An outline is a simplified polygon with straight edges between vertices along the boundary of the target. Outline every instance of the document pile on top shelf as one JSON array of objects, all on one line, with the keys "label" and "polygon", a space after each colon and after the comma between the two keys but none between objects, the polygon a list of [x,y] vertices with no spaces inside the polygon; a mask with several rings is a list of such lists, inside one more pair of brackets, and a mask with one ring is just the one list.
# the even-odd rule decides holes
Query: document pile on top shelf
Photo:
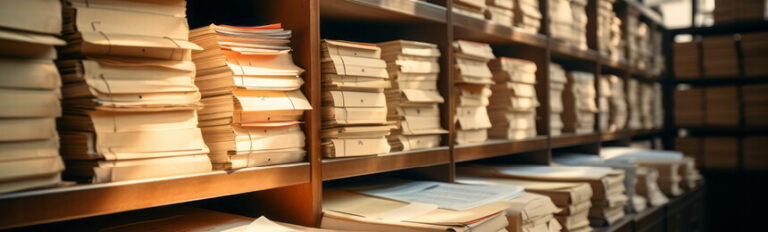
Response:
[{"label": "document pile on top shelf", "polygon": [[537,133],[536,128],[536,109],[539,105],[535,88],[537,67],[534,62],[526,60],[504,57],[493,59],[490,63],[490,67],[493,73],[493,78],[496,83],[491,88],[493,93],[490,98],[489,113],[493,127],[489,129],[489,136],[493,138],[512,140],[518,140],[535,137]]},{"label": "document pile on top shelf", "polygon": [[[475,167],[458,168],[459,176],[455,182],[469,184],[506,185],[515,185],[524,187],[526,192],[544,195],[559,208],[558,212],[554,212],[555,221],[548,224],[549,228],[554,229],[558,228],[555,223],[561,227],[562,231],[593,231],[589,224],[588,215],[591,205],[592,189],[588,183],[582,182],[555,182],[513,179],[497,177],[493,177],[488,173]],[[545,230],[524,230],[522,231],[546,231]]]},{"label": "document pile on top shelf", "polygon": [[214,24],[191,30],[191,40],[203,47],[204,51],[195,51],[192,55],[197,68],[197,77],[195,82],[201,91],[205,107],[199,111],[199,118],[204,138],[211,151],[209,155],[215,169],[233,169],[303,161],[305,154],[305,137],[300,125],[305,110],[310,110],[311,106],[300,90],[303,82],[300,76],[304,70],[294,64],[289,46],[291,31],[285,30],[278,24],[255,27],[238,27]]},{"label": "document pile on top shelf", "polygon": [[735,35],[731,34],[718,36],[710,36],[702,37],[702,64],[705,77],[720,78],[734,78],[739,76],[739,56],[736,47],[736,40]]},{"label": "document pile on top shelf", "polygon": [[455,52],[456,75],[455,77],[457,97],[456,98],[456,143],[460,145],[481,143],[486,141],[488,137],[488,129],[491,128],[491,124],[487,109],[492,91],[489,85],[496,84],[493,80],[493,75],[490,70],[488,64],[490,60],[495,59],[489,44],[461,40],[453,41],[453,48]]},{"label": "document pile on top shelf", "polygon": [[625,92],[623,79],[611,74],[602,76],[609,79],[610,87],[610,110],[609,131],[613,131],[622,130],[626,127],[627,123],[628,115],[628,109]]},{"label": "document pile on top shelf", "polygon": [[704,88],[692,88],[686,85],[678,85],[678,86],[674,93],[674,116],[675,126],[705,126],[705,110],[704,106],[705,102]]},{"label": "document pile on top shelf", "polygon": [[598,79],[601,96],[598,99],[598,111],[599,117],[598,128],[603,132],[614,131],[616,130],[610,127],[610,114],[611,110],[610,104],[611,98],[613,94],[610,81],[610,77],[606,75],[600,75]]},{"label": "document pile on top shelf", "polygon": [[753,84],[751,85],[746,85],[742,86],[742,95],[744,111],[744,118],[746,126],[768,126],[768,84]]},{"label": "document pile on top shelf", "polygon": [[620,18],[619,19],[613,9],[614,0],[598,0],[598,18],[597,16],[598,23],[597,28],[600,41],[606,41],[599,44],[599,52],[604,56],[608,57],[610,60],[615,61],[624,60],[624,49],[625,43],[622,38],[621,26],[622,22]]},{"label": "document pile on top shelf", "polygon": [[550,31],[554,39],[556,39],[570,47],[587,50],[586,31],[587,20],[586,9],[587,0],[549,0],[549,11],[552,18],[550,26]]},{"label": "document pile on top shelf", "polygon": [[467,231],[486,231],[490,232],[505,231],[509,224],[505,213],[514,205],[508,201],[520,197],[524,192],[522,187],[514,186],[461,185],[428,181],[404,182],[400,181],[368,186],[357,186],[344,189],[326,189],[323,193],[323,217],[321,223],[321,228],[332,229],[344,229],[358,231],[454,231],[458,232]]},{"label": "document pile on top shelf", "polygon": [[486,0],[487,5],[486,6],[485,15],[488,20],[495,23],[506,26],[511,27],[514,25],[514,11],[513,13],[514,0]]},{"label": "document pile on top shelf", "polygon": [[439,103],[444,103],[444,99],[437,90],[437,81],[440,70],[438,60],[440,53],[435,44],[411,41],[398,40],[377,44],[382,50],[381,58],[387,63],[387,70],[392,86],[384,91],[388,110],[387,118],[390,122],[395,122],[398,128],[387,137],[392,151],[404,151],[436,147],[440,145],[441,135],[449,132],[441,127]]},{"label": "document pile on top shelf", "polygon": [[389,153],[390,146],[386,136],[390,135],[391,126],[387,121],[387,100],[383,90],[391,86],[386,62],[381,57],[382,49],[373,44],[328,40],[323,40],[321,44],[322,60],[322,136],[322,153],[324,157],[342,157],[371,155]]},{"label": "document pile on top shelf", "polygon": [[637,79],[629,78],[627,81],[627,97],[629,112],[629,116],[628,129],[642,129],[643,125],[642,120],[642,106],[640,100],[641,89],[640,84]]},{"label": "document pile on top shelf", "polygon": [[682,194],[681,182],[688,186],[688,188],[692,188],[700,182],[702,177],[698,170],[695,167],[695,160],[690,157],[684,157],[681,152],[643,149],[639,148],[621,147],[604,147],[601,151],[600,156],[609,161],[614,162],[632,162],[639,166],[654,168],[658,170],[659,174],[658,182],[661,189],[665,194],[675,196]]},{"label": "document pile on top shelf", "polygon": [[699,58],[700,56],[699,45],[698,41],[694,40],[689,42],[680,42],[674,43],[673,48],[674,57],[673,62],[673,69],[675,74],[675,78],[679,79],[688,78],[702,78],[701,74]]},{"label": "document pile on top shelf", "polygon": [[642,128],[647,129],[652,129],[654,126],[654,108],[655,110],[654,101],[654,96],[655,98],[654,90],[652,85],[648,83],[640,83],[640,108],[641,114]]},{"label": "document pile on top shelf", "polygon": [[539,8],[539,0],[514,0],[515,4],[514,10],[515,24],[522,32],[533,34],[537,34],[541,26],[542,14]]},{"label": "document pile on top shelf", "polygon": [[741,47],[744,70],[744,75],[748,77],[768,76],[768,66],[764,65],[768,62],[768,56],[765,52],[768,48],[768,32],[758,32],[756,33],[746,33],[740,34],[741,38]]},{"label": "document pile on top shelf", "polygon": [[485,20],[485,16],[484,13],[487,7],[486,0],[453,0],[453,12],[458,13],[468,16],[480,19]]},{"label": "document pile on top shelf", "polygon": [[634,66],[640,70],[646,70],[650,68],[650,60],[652,55],[651,53],[650,36],[651,32],[650,29],[646,23],[638,21],[639,13],[629,13],[627,17],[628,48],[630,52],[628,56],[629,64]]},{"label": "document pile on top shelf", "polygon": [[664,115],[663,94],[662,85],[659,83],[653,83],[653,101],[652,114],[653,128],[662,129],[664,125]]},{"label": "document pile on top shelf", "polygon": [[568,81],[563,92],[563,100],[564,110],[562,117],[565,132],[569,132],[579,134],[590,133],[594,132],[595,120],[595,114],[599,112],[595,102],[597,97],[595,87],[595,77],[593,73],[589,73],[578,71],[572,71],[567,74]]},{"label": "document pile on top shelf", "polygon": [[74,179],[91,181],[99,183],[206,172],[211,170],[211,163],[207,155],[209,151],[198,127],[197,109],[201,107],[201,95],[194,83],[195,75],[195,65],[191,60],[191,51],[202,49],[188,40],[189,30],[185,13],[187,3],[182,0],[135,4],[125,1],[99,1],[69,0],[63,11],[64,18],[63,31],[68,45],[59,49],[61,59],[57,62],[64,84],[62,90],[64,115],[60,122],[62,145],[61,151],[67,166],[65,173]]},{"label": "document pile on top shelf", "polygon": [[56,37],[61,31],[62,24],[61,5],[59,1],[0,1],[0,71],[0,109],[0,168],[0,193],[55,185],[61,182],[61,172],[65,169],[59,152],[59,138],[56,129],[56,118],[61,116],[61,80],[53,60],[57,58],[53,45],[62,45],[66,43]]},{"label": "document pile on top shelf", "polygon": [[563,94],[565,86],[568,81],[565,70],[558,64],[554,63],[550,63],[549,67],[550,109],[550,136],[557,136],[562,134],[564,126],[562,115],[564,111]]}]

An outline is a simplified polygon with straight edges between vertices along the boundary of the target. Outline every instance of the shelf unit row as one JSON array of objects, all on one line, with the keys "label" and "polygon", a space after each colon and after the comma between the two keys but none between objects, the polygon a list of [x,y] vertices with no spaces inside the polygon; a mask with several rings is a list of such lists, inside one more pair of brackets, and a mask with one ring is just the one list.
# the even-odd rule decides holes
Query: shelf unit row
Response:
[{"label": "shelf unit row", "polygon": [[[553,149],[580,146],[600,147],[603,142],[621,141],[627,145],[632,139],[660,136],[660,130],[627,130],[612,132],[597,132],[583,135],[566,134],[554,137],[549,135],[549,87],[548,72],[550,62],[558,62],[567,69],[585,71],[600,74],[613,74],[625,79],[634,78],[644,82],[656,82],[660,78],[626,63],[610,61],[595,51],[597,44],[595,14],[589,16],[588,36],[590,49],[585,51],[559,45],[550,38],[547,24],[543,23],[539,34],[527,34],[510,27],[503,26],[452,12],[452,2],[443,0],[429,1],[395,0],[335,0],[231,1],[224,4],[212,1],[188,0],[188,16],[190,27],[195,28],[210,24],[249,25],[261,25],[278,22],[293,32],[292,44],[294,63],[306,69],[303,90],[314,110],[305,112],[303,128],[306,134],[307,160],[301,163],[280,165],[175,177],[103,184],[67,186],[0,195],[0,229],[48,223],[239,194],[249,194],[256,203],[270,208],[268,215],[272,219],[309,226],[318,225],[322,210],[321,199],[323,182],[399,170],[431,168],[432,178],[444,181],[453,181],[455,163],[526,153],[531,153],[533,157],[525,163],[549,164]],[[398,39],[421,41],[437,44],[441,52],[438,87],[446,102],[441,105],[441,125],[450,132],[443,136],[441,146],[436,148],[371,156],[333,159],[323,158],[321,154],[321,107],[320,46],[322,38],[374,43]],[[489,43],[498,57],[505,56],[533,60],[538,66],[536,87],[541,105],[537,110],[537,137],[520,141],[490,140],[482,144],[456,146],[453,142],[455,131],[454,56],[450,44],[458,39]],[[630,0],[621,0],[620,5],[643,13],[640,19],[649,23],[654,30],[663,30],[655,13]],[[547,8],[547,0],[540,0],[541,9]],[[596,0],[590,0],[588,7],[596,7]],[[549,12],[543,10],[542,14],[546,20]]]}]

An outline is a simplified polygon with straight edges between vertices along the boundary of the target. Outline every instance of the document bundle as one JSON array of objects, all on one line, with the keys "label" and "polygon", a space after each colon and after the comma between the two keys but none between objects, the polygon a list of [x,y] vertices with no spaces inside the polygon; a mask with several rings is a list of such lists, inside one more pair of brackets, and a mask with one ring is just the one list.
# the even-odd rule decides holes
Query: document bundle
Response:
[{"label": "document bundle", "polygon": [[485,20],[485,12],[487,7],[486,0],[453,0],[453,12],[480,19]]},{"label": "document bundle", "polygon": [[659,173],[658,183],[662,192],[668,195],[675,196],[682,194],[683,190],[680,184],[685,183],[688,185],[696,185],[701,179],[701,175],[695,167],[695,162],[692,158],[683,156],[681,152],[652,150],[638,148],[622,147],[604,147],[601,151],[600,156],[607,160],[615,162],[632,162],[639,166],[655,168]]},{"label": "document bundle", "polygon": [[615,128],[611,128],[610,125],[611,120],[610,119],[611,106],[610,102],[613,94],[610,81],[610,77],[606,75],[600,75],[598,79],[599,83],[598,87],[600,91],[600,96],[598,99],[598,112],[599,116],[598,127],[603,132],[615,131]]},{"label": "document bundle", "polygon": [[626,128],[628,117],[628,107],[625,92],[624,83],[624,79],[614,75],[609,74],[602,76],[609,79],[610,87],[610,99],[609,97],[610,110],[609,131],[624,130],[622,129]]},{"label": "document bundle", "polygon": [[577,71],[572,71],[567,73],[568,82],[566,83],[562,96],[563,106],[563,110],[562,118],[565,132],[580,134],[590,133],[594,132],[595,124],[595,115],[599,112],[595,101],[597,98],[595,86],[595,77],[593,73]]},{"label": "document bundle", "polygon": [[515,23],[517,27],[523,32],[533,34],[537,34],[541,26],[542,16],[541,12],[539,8],[539,0],[514,0],[515,4],[514,11]]},{"label": "document bundle", "polygon": [[654,102],[655,94],[654,89],[652,84],[646,83],[640,83],[640,106],[642,126],[645,129],[650,129],[654,128],[654,113],[655,107]]},{"label": "document bundle", "polygon": [[514,11],[513,13],[514,0],[486,0],[486,6],[485,13],[486,19],[497,24],[506,26],[513,27],[514,23]]},{"label": "document bundle", "polygon": [[629,112],[629,116],[628,129],[643,129],[642,118],[642,107],[640,99],[641,90],[640,84],[637,79],[629,78],[627,81],[627,97]]},{"label": "document bundle", "polygon": [[663,94],[662,85],[659,83],[653,83],[653,99],[652,114],[653,128],[661,129],[664,125],[664,113]]},{"label": "document bundle", "polygon": [[504,231],[509,225],[506,213],[513,205],[510,201],[523,195],[523,188],[518,186],[497,186],[452,184],[428,181],[415,181],[413,182],[394,182],[371,186],[353,187],[345,189],[326,189],[323,193],[323,215],[321,223],[321,228],[332,229],[344,229],[358,231],[455,231],[486,231],[491,232]]},{"label": "document bundle", "polygon": [[61,180],[61,173],[64,169],[64,164],[59,153],[59,136],[56,130],[56,118],[61,116],[61,79],[53,60],[58,57],[53,46],[65,45],[64,41],[56,37],[61,31],[62,26],[61,5],[58,0],[48,1],[0,1],[0,48],[0,71],[0,122],[0,183],[0,193],[57,185]]},{"label": "document bundle", "polygon": [[613,9],[614,0],[597,0],[598,7],[597,28],[598,32],[598,36],[601,42],[598,49],[601,55],[608,58],[613,61],[625,60],[625,56],[624,51],[625,43],[622,37],[622,32],[621,27],[622,21],[616,14]]},{"label": "document bundle", "polygon": [[488,130],[489,136],[493,138],[511,140],[518,140],[535,137],[537,135],[536,124],[536,109],[539,105],[537,98],[535,86],[536,80],[536,72],[537,68],[534,62],[526,60],[504,57],[491,60],[490,67],[496,84],[491,86],[492,94],[490,98],[490,104],[488,107],[490,117],[493,127]]},{"label": "document bundle", "polygon": [[565,70],[558,64],[554,63],[550,63],[549,67],[550,97],[550,136],[557,136],[562,134],[564,126],[563,118],[561,117],[564,113],[563,92],[568,81]]},{"label": "document bundle", "polygon": [[587,20],[586,8],[587,2],[586,0],[549,0],[549,11],[552,18],[550,28],[551,36],[568,46],[579,49],[586,50],[587,48],[586,32]]},{"label": "document bundle", "polygon": [[[560,225],[562,231],[592,231],[592,227],[589,226],[588,214],[591,206],[592,189],[588,183],[584,182],[557,182],[530,180],[514,179],[499,177],[493,177],[492,174],[474,167],[458,168],[459,176],[456,181],[459,183],[472,184],[501,185],[514,185],[521,186],[525,188],[526,193],[533,193],[543,195],[549,198],[560,210],[554,213],[554,217],[556,221]],[[553,228],[556,222],[551,222],[548,227]],[[544,230],[527,230],[530,231],[546,231]]]},{"label": "document bundle", "polygon": [[665,194],[661,190],[658,183],[659,173],[658,169],[651,167],[645,167],[639,166],[635,174],[637,179],[637,184],[635,187],[635,192],[637,195],[645,197],[651,206],[660,206],[667,203],[669,200]]},{"label": "document bundle", "polygon": [[204,139],[211,151],[209,155],[215,169],[233,169],[303,161],[305,154],[305,136],[300,125],[305,110],[311,110],[311,106],[300,89],[304,81],[300,76],[304,70],[293,63],[289,45],[292,31],[283,29],[280,24],[276,24],[256,27],[239,27],[213,24],[190,31],[191,40],[202,46],[205,50],[193,52],[192,57],[197,66],[197,78],[195,83],[200,89],[205,107],[198,113]]},{"label": "document bundle", "polygon": [[387,64],[382,58],[382,49],[374,44],[329,40],[323,40],[321,44],[322,60],[322,137],[322,156],[331,158],[372,155],[389,153],[391,148],[386,136],[390,135],[391,125],[387,122],[388,108],[384,89],[391,87],[390,75],[387,69]]},{"label": "document bundle", "polygon": [[768,84],[755,84],[751,85],[745,85],[741,87],[744,111],[744,118],[746,126],[768,126]]},{"label": "document bundle", "polygon": [[475,144],[485,142],[488,138],[488,129],[491,128],[491,124],[487,108],[492,91],[490,85],[496,84],[493,80],[493,74],[489,68],[488,63],[495,57],[489,44],[461,40],[453,41],[453,48],[455,52],[455,59],[456,74],[454,78],[456,85],[456,114],[455,118],[456,128],[455,142],[460,145],[467,144]]},{"label": "document bundle", "polygon": [[756,33],[746,33],[740,34],[741,38],[741,47],[744,71],[744,76],[753,77],[764,76],[768,75],[768,68],[764,64],[768,63],[768,55],[764,52],[768,50],[768,33],[764,32],[760,32]]},{"label": "document bundle", "polygon": [[191,50],[202,50],[199,46],[188,41],[189,29],[187,25],[185,1],[181,0],[158,3],[134,4],[124,1],[94,1],[68,0],[63,10],[64,17],[63,32],[68,45],[59,49],[60,59],[57,63],[64,84],[62,88],[64,114],[59,124],[62,140],[61,154],[66,160],[66,174],[74,179],[100,183],[205,172],[211,171],[211,162],[207,156],[209,149],[205,144],[197,121],[201,95],[195,84],[195,65],[191,60]]},{"label": "document bundle", "polygon": [[387,120],[396,124],[397,128],[387,137],[392,151],[404,151],[436,147],[440,145],[442,134],[449,133],[441,125],[439,104],[444,103],[444,99],[437,90],[437,80],[440,69],[438,61],[440,52],[435,44],[412,41],[397,40],[377,44],[382,50],[381,58],[386,62],[391,87],[384,90],[387,107]]},{"label": "document bundle", "polygon": [[630,52],[628,56],[629,64],[634,65],[637,69],[642,70],[650,69],[652,55],[651,36],[651,31],[647,23],[639,21],[639,13],[634,14],[630,13],[627,18],[628,47]]}]

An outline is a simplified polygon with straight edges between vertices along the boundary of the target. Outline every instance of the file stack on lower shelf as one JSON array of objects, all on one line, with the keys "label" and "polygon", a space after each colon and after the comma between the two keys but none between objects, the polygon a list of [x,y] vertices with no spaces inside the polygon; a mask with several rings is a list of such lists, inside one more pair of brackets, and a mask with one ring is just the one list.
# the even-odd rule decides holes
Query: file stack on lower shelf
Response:
[{"label": "file stack on lower shelf", "polygon": [[744,120],[746,126],[761,126],[763,127],[768,126],[768,84],[761,84],[759,85],[752,85],[742,86],[742,95],[744,110]]},{"label": "file stack on lower shelf", "polygon": [[473,144],[485,142],[488,138],[488,129],[491,128],[491,124],[487,109],[489,102],[489,98],[492,93],[490,85],[494,84],[493,75],[488,65],[489,60],[495,59],[490,46],[487,44],[461,40],[453,41],[453,48],[455,52],[456,76],[454,77],[456,85],[456,129],[455,142],[460,145],[467,144]]},{"label": "file stack on lower shelf", "polygon": [[536,77],[535,73],[537,68],[534,62],[526,60],[504,57],[493,59],[490,63],[490,67],[496,82],[491,88],[493,93],[490,98],[489,113],[493,127],[488,132],[491,138],[510,140],[518,140],[535,137],[537,135],[536,126],[536,109],[539,105],[535,89]]},{"label": "file stack on lower shelf", "polygon": [[300,89],[303,83],[301,76],[304,70],[293,63],[290,46],[291,31],[283,29],[279,23],[260,27],[238,27],[223,25],[210,25],[192,30],[190,39],[205,49],[192,54],[197,70],[196,84],[201,90],[205,107],[199,111],[200,123],[205,141],[211,150],[209,156],[215,169],[235,169],[303,161],[305,156],[305,136],[301,129],[301,121],[306,110],[310,110],[311,106]]},{"label": "file stack on lower shelf", "polygon": [[695,188],[699,183],[702,178],[695,166],[695,162],[693,158],[685,157],[681,153],[672,151],[661,151],[646,149],[623,147],[604,147],[600,152],[600,156],[609,161],[633,163],[638,166],[652,168],[658,170],[659,175],[658,180],[658,184],[660,188],[666,195],[673,196],[680,196],[683,192],[682,185],[684,184],[689,189]]},{"label": "file stack on lower shelf", "polygon": [[485,0],[453,0],[453,12],[465,15],[479,19],[485,20],[485,11],[487,7]]},{"label": "file stack on lower shelf", "polygon": [[328,40],[321,42],[322,64],[322,146],[322,156],[331,158],[372,155],[389,153],[391,148],[386,138],[390,133],[392,126],[388,124],[387,119],[388,110],[384,89],[391,86],[386,62],[381,59],[382,53],[381,49],[374,44]]},{"label": "file stack on lower shelf", "polygon": [[612,91],[610,80],[610,76],[603,75],[602,76],[598,76],[600,95],[598,99],[598,112],[599,116],[598,127],[601,132],[606,132],[615,131],[615,128],[611,128],[610,125],[611,101],[613,92]]},{"label": "file stack on lower shelf", "polygon": [[655,94],[654,89],[652,84],[646,83],[640,83],[640,104],[641,114],[642,128],[646,129],[650,129],[654,128],[654,113],[655,107],[654,102]]},{"label": "file stack on lower shelf", "polygon": [[485,13],[486,19],[497,24],[506,26],[513,27],[514,23],[514,14],[513,12],[514,0],[486,0],[486,6]]},{"label": "file stack on lower shelf", "polygon": [[604,75],[604,77],[609,78],[610,86],[610,120],[609,131],[613,131],[622,130],[626,128],[629,114],[628,113],[628,107],[625,92],[624,84],[624,80],[614,75],[607,74],[609,75]]},{"label": "file stack on lower shelf", "polygon": [[572,71],[567,74],[568,81],[563,92],[563,100],[564,110],[562,117],[564,128],[564,132],[580,134],[592,133],[595,129],[595,115],[599,112],[595,102],[597,98],[595,87],[595,74],[578,71]]},{"label": "file stack on lower shelf", "polygon": [[612,61],[618,61],[626,59],[624,54],[626,43],[622,38],[622,32],[621,27],[622,21],[616,14],[613,9],[614,0],[597,0],[598,8],[598,14],[597,18],[598,22],[597,28],[598,32],[598,36],[600,41],[598,49],[601,55],[607,57]]},{"label": "file stack on lower shelf", "polygon": [[629,56],[628,56],[629,64],[634,66],[637,70],[643,70],[650,69],[650,61],[653,56],[650,43],[651,31],[647,23],[639,21],[639,15],[635,14],[629,13],[627,17],[627,36]]},{"label": "file stack on lower shelf", "polygon": [[634,130],[643,128],[642,117],[642,108],[640,96],[641,92],[641,88],[640,84],[637,79],[629,78],[627,81],[627,99],[629,112],[628,123],[628,128]]},{"label": "file stack on lower shelf", "polygon": [[377,44],[382,50],[382,59],[386,61],[391,87],[385,90],[388,111],[387,118],[390,122],[394,122],[397,128],[387,137],[392,151],[404,151],[437,147],[441,142],[441,135],[449,132],[441,127],[440,110],[438,105],[444,102],[444,99],[437,90],[437,82],[440,70],[438,60],[440,53],[436,45],[422,42],[398,40]]},{"label": "file stack on lower shelf", "polygon": [[61,80],[53,60],[57,58],[54,46],[65,45],[64,41],[55,36],[60,34],[62,25],[61,4],[56,1],[47,2],[27,1],[5,1],[0,4],[0,13],[5,20],[0,20],[0,44],[3,48],[0,52],[0,96],[0,129],[0,187],[0,193],[57,185],[61,182],[61,173],[64,169],[64,164],[59,153],[59,138],[56,128],[56,118],[61,116]]},{"label": "file stack on lower shelf", "polygon": [[586,31],[587,21],[586,9],[587,0],[549,0],[549,11],[552,18],[550,26],[550,31],[552,38],[561,42],[570,47],[585,50],[587,49]]},{"label": "file stack on lower shelf", "polygon": [[515,24],[520,31],[531,34],[537,34],[541,26],[542,20],[542,14],[539,7],[539,0],[514,0],[515,4],[514,10]]},{"label": "file stack on lower shelf", "polygon": [[209,151],[203,140],[198,124],[196,110],[200,108],[200,93],[194,84],[195,66],[191,59],[191,51],[202,49],[188,40],[189,30],[185,16],[185,1],[167,1],[160,3],[128,4],[118,1],[100,2],[95,5],[71,0],[63,10],[64,19],[63,32],[68,45],[59,50],[60,59],[57,63],[64,83],[62,90],[64,115],[60,124],[62,143],[61,151],[67,166],[65,174],[73,179],[94,182],[110,182],[206,172],[211,171],[211,164],[207,155]]},{"label": "file stack on lower shelf", "polygon": [[557,136],[562,134],[564,126],[562,115],[564,111],[563,94],[565,86],[568,81],[565,70],[558,64],[554,63],[550,63],[549,67],[550,95],[550,136]]}]

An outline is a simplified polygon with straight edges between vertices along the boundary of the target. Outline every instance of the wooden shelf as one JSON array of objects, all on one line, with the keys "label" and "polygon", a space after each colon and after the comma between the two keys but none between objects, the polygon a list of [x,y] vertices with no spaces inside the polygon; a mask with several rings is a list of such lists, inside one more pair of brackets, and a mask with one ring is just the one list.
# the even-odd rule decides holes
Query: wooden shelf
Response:
[{"label": "wooden shelf", "polygon": [[693,79],[674,79],[673,82],[675,84],[686,84],[700,86],[707,86],[730,85],[734,85],[757,84],[768,84],[768,76],[763,77],[731,77],[709,78],[704,77]]},{"label": "wooden shelf", "polygon": [[345,20],[387,22],[400,23],[446,23],[446,11],[445,7],[425,2],[419,1],[383,0],[321,0],[320,7],[321,17],[325,19],[334,19]]},{"label": "wooden shelf", "polygon": [[659,129],[638,129],[636,130],[631,130],[631,136],[634,137],[653,136],[659,135],[661,132],[661,130]]},{"label": "wooden shelf", "polygon": [[621,130],[623,131],[605,132],[601,133],[601,139],[603,142],[608,141],[618,140],[627,139],[631,138],[631,131],[627,130]]},{"label": "wooden shelf", "polygon": [[456,39],[460,39],[476,41],[497,44],[514,44],[527,45],[544,49],[547,45],[547,40],[546,36],[538,34],[532,34],[520,31],[516,28],[497,24],[484,20],[457,13],[453,13],[453,19],[454,31]]},{"label": "wooden shelf", "polygon": [[664,205],[659,206],[653,206],[646,209],[641,212],[637,213],[633,216],[634,231],[637,232],[655,231],[659,231],[659,227],[663,227],[664,223]]},{"label": "wooden shelf", "polygon": [[355,157],[332,159],[324,159],[322,162],[323,167],[322,174],[322,180],[330,180],[385,172],[405,169],[419,167],[424,167],[445,164],[449,164],[450,160],[450,153],[448,147],[438,147],[429,149],[404,152],[398,152],[374,156]]},{"label": "wooden shelf", "polygon": [[594,50],[583,50],[573,47],[567,45],[557,40],[552,40],[550,49],[553,60],[570,60],[582,62],[584,63],[595,64],[598,62],[600,56],[598,52]]},{"label": "wooden shelf", "polygon": [[559,148],[571,146],[588,144],[601,142],[602,138],[601,134],[595,133],[590,134],[565,134],[551,138],[551,148]]},{"label": "wooden shelf", "polygon": [[604,73],[608,73],[613,74],[618,76],[622,76],[628,72],[630,68],[628,64],[625,60],[613,60],[603,56],[601,56],[600,59],[601,69]]},{"label": "wooden shelf", "polygon": [[456,162],[461,162],[501,156],[512,154],[543,150],[547,150],[547,141],[546,136],[539,136],[530,139],[513,141],[507,140],[496,140],[492,139],[483,144],[455,146],[454,156]]},{"label": "wooden shelf", "polygon": [[299,163],[282,165],[242,169],[228,172],[222,171],[182,176],[101,184],[88,184],[57,188],[28,191],[0,195],[0,205],[4,208],[0,212],[0,229],[80,218],[173,204],[216,197],[252,192],[283,187],[300,184],[309,183],[310,179],[310,170],[309,163]]},{"label": "wooden shelf", "polygon": [[630,214],[628,215],[611,225],[603,227],[598,227],[593,229],[594,232],[617,232],[632,231],[632,221],[633,223],[634,214]]}]

